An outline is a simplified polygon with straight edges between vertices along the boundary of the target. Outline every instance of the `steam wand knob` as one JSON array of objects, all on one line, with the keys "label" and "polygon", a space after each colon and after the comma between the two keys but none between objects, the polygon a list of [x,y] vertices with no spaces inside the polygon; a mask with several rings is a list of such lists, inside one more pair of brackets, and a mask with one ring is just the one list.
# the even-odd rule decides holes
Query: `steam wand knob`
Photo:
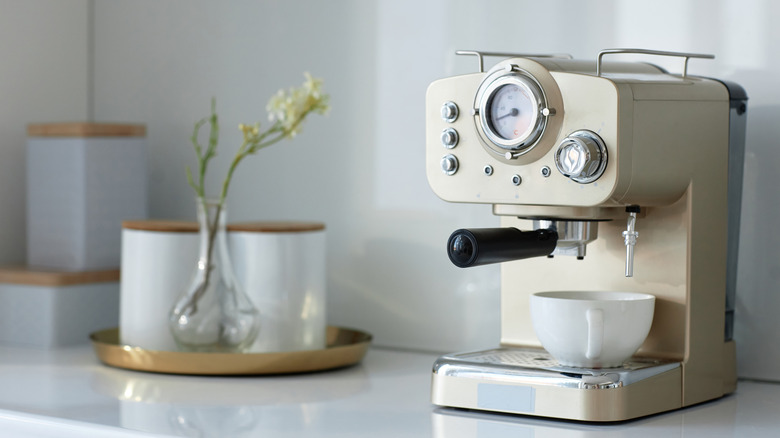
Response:
[{"label": "steam wand knob", "polygon": [[628,277],[633,277],[633,268],[634,250],[639,234],[635,229],[637,215],[640,211],[640,206],[630,206],[625,209],[629,214],[627,222],[627,230],[622,232],[626,248],[626,253],[625,276]]}]

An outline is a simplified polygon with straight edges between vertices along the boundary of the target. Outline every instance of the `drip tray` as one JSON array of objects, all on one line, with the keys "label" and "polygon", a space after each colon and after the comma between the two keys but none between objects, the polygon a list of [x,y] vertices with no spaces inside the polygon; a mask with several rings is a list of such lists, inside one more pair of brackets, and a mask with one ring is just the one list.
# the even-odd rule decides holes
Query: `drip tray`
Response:
[{"label": "drip tray", "polygon": [[599,389],[620,388],[680,367],[680,362],[666,361],[646,358],[634,357],[624,363],[622,367],[593,369],[560,366],[554,358],[543,349],[527,348],[499,348],[481,351],[444,355],[437,359],[433,368],[433,373],[443,376],[485,380],[518,384],[528,384],[585,389]]}]

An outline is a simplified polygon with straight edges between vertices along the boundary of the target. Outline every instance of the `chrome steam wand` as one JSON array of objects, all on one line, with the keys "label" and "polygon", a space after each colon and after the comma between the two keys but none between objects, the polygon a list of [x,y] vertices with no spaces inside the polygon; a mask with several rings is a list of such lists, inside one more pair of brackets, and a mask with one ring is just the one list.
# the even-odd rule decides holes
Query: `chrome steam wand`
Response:
[{"label": "chrome steam wand", "polygon": [[639,206],[630,206],[625,209],[629,214],[627,222],[627,230],[622,232],[626,248],[626,253],[625,276],[628,277],[633,277],[633,268],[634,250],[639,234],[635,229],[637,215],[640,211]]}]

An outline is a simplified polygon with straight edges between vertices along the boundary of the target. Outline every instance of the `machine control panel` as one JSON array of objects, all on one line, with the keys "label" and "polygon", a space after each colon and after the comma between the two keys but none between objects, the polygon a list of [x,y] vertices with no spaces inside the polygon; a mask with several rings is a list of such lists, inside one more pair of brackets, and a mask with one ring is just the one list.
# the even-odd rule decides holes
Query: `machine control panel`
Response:
[{"label": "machine control panel", "polygon": [[542,59],[512,58],[500,62],[487,71],[444,78],[433,82],[426,91],[426,173],[430,185],[436,194],[447,201],[483,203],[514,207],[527,206],[596,206],[608,201],[615,188],[617,172],[618,88],[609,80],[578,71],[556,71],[563,60],[556,60],[547,66]]}]

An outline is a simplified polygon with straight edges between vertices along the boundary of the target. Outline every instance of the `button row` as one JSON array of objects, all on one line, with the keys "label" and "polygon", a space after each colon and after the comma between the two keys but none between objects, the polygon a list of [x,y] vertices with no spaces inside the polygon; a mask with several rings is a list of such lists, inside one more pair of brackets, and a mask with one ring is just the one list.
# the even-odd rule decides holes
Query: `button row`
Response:
[{"label": "button row", "polygon": [[[459,167],[459,162],[456,156],[452,154],[448,154],[443,156],[441,162],[441,168],[444,173],[448,175],[454,175],[458,171]],[[514,174],[511,178],[511,183],[516,186],[519,186],[522,182],[522,178],[519,174]],[[494,168],[490,165],[486,165],[483,169],[485,175],[490,176],[494,173]]]},{"label": "button row", "polygon": [[[448,123],[452,123],[456,121],[459,115],[459,110],[458,105],[451,101],[446,101],[441,108],[441,118]],[[445,128],[441,134],[441,141],[444,147],[448,149],[453,149],[459,143],[459,133],[453,128]],[[454,175],[458,170],[459,166],[459,162],[456,156],[451,154],[447,154],[441,158],[441,170],[447,175]]]}]

